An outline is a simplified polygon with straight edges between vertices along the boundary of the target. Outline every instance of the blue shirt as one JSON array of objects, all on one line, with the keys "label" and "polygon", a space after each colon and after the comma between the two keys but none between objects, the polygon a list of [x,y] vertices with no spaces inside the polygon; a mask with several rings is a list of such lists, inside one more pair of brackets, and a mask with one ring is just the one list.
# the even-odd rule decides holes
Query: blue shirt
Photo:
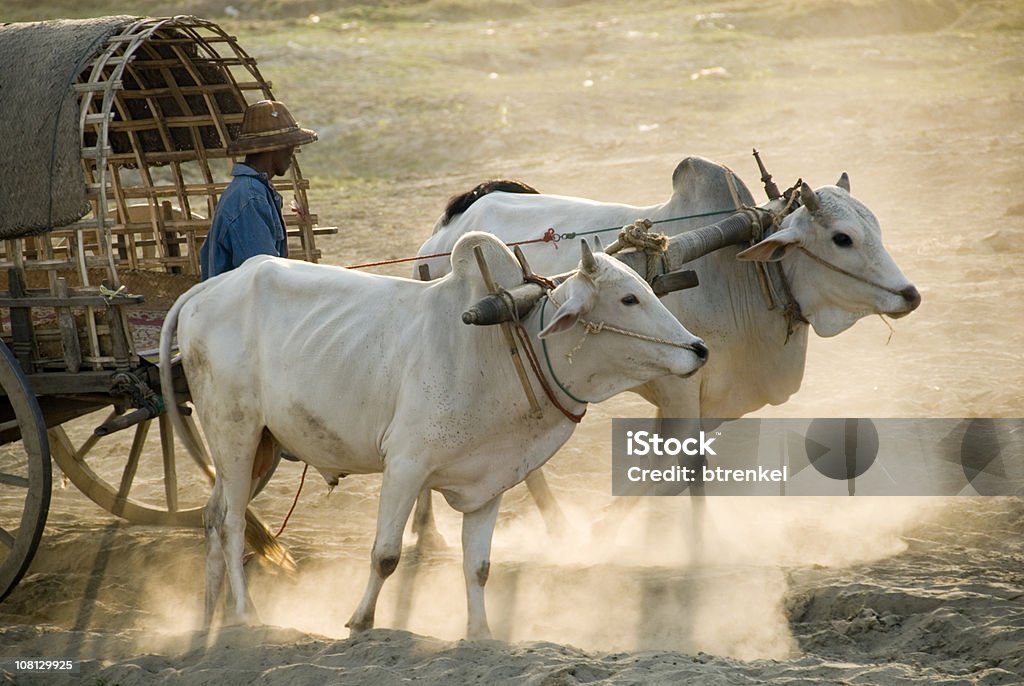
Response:
[{"label": "blue shirt", "polygon": [[282,213],[282,197],[270,186],[269,177],[242,163],[236,163],[231,172],[233,179],[219,199],[215,216],[208,235],[200,251],[201,267],[201,276],[203,280],[238,267],[249,257],[264,254],[287,257],[287,238]]}]

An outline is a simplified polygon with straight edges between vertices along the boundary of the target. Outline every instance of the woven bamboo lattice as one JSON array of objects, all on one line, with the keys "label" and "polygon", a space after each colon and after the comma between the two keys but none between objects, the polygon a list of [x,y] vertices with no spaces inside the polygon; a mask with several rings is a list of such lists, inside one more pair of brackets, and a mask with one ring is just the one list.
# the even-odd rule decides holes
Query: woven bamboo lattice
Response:
[{"label": "woven bamboo lattice", "polygon": [[[226,143],[238,133],[246,105],[272,96],[271,83],[262,77],[253,59],[219,26],[202,18],[181,17],[130,19],[102,44],[73,83],[79,107],[81,162],[91,211],[77,222],[33,236],[7,239],[0,243],[0,279],[6,281],[4,335],[27,372],[121,369],[134,365],[137,350],[128,333],[134,299],[117,296],[97,303],[96,298],[148,280],[128,276],[140,272],[173,275],[171,291],[182,291],[199,278],[199,253],[220,195],[229,183],[233,159],[226,154]],[[294,157],[288,176],[274,183],[285,199],[290,257],[316,262],[319,257],[314,235],[333,230],[317,228],[317,216],[308,212],[307,184]],[[31,303],[30,311],[13,308],[13,300]]]}]

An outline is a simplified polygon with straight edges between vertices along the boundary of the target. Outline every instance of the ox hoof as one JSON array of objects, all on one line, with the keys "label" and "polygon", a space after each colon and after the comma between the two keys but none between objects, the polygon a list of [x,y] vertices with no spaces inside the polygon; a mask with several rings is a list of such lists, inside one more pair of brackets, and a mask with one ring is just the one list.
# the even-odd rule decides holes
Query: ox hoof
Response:
[{"label": "ox hoof", "polygon": [[374,623],[373,619],[360,621],[354,618],[348,621],[345,626],[350,629],[350,638],[373,628]]},{"label": "ox hoof", "polygon": [[468,640],[477,641],[484,641],[493,639],[489,627],[485,626],[483,627],[474,629],[472,628],[467,631],[467,636]]}]

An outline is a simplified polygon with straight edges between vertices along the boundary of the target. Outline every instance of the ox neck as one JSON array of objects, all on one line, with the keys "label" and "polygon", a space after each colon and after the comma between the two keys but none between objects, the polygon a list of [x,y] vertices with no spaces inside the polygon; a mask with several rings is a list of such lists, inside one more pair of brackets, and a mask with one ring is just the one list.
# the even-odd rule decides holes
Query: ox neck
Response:
[{"label": "ox neck", "polygon": [[786,342],[787,344],[799,326],[806,326],[809,322],[793,292],[791,274],[787,272],[785,260],[775,262],[757,263],[753,266],[758,270],[764,298],[769,309],[778,311],[784,317],[786,329]]},{"label": "ox neck", "polygon": [[[792,260],[780,260],[772,262],[755,262],[750,264],[759,287],[760,298],[767,310],[776,312],[784,318],[786,335],[784,344],[789,342],[799,327],[809,323],[793,291],[792,284]],[[753,245],[784,229],[777,221],[773,226],[763,232],[755,225],[749,244]]]},{"label": "ox neck", "polygon": [[[566,418],[575,423],[579,423],[585,415],[589,401],[583,399],[569,390],[554,370],[548,344],[546,339],[540,339],[543,359],[539,359],[535,353],[532,339],[537,338],[544,325],[545,309],[550,296],[544,295],[539,307],[534,307],[524,323],[519,327],[531,366],[548,399]],[[536,324],[531,320],[538,319]]]},{"label": "ox neck", "polygon": [[[579,398],[568,389],[557,376],[553,367],[546,339],[541,339],[542,348],[545,365],[548,373],[558,388],[571,400],[580,405],[586,406],[590,401]],[[550,295],[543,298],[539,312],[539,330],[543,330],[544,326],[544,318],[546,305],[550,299]],[[571,365],[571,352],[569,359]]]}]

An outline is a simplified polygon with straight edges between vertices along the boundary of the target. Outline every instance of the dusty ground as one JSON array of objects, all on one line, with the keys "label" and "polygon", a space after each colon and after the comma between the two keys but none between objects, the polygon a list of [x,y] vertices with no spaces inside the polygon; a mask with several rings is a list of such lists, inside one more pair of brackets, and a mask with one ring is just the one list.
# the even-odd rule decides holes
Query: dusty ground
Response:
[{"label": "dusty ground", "polygon": [[[787,404],[759,412],[763,416],[1021,417],[1024,379],[1024,205],[1018,190],[1024,156],[1024,16],[1018,3],[824,1],[773,6],[740,2],[553,3],[510,0],[501,3],[433,2],[327,10],[326,3],[235,3],[242,16],[226,20],[301,121],[322,133],[300,160],[315,184],[311,204],[339,234],[322,242],[326,263],[349,264],[415,253],[448,196],[492,175],[520,177],[544,191],[650,205],[668,198],[673,166],[689,153],[721,160],[757,188],[750,148],[759,148],[781,186],[801,176],[817,187],[849,171],[854,193],[878,214],[890,252],[924,295],[921,308],[890,331],[875,317],[828,341],[812,337],[803,387]],[[344,625],[364,584],[374,517],[374,478],[345,482],[328,498],[321,483],[308,483],[284,537],[301,564],[295,580],[254,571],[255,596],[269,630],[224,633],[211,650],[196,649],[203,547],[198,532],[123,525],[70,488],[56,491],[46,535],[31,573],[0,608],[0,656],[81,656],[86,683],[392,683],[417,678],[429,683],[750,683],[993,684],[1024,683],[1024,512],[1018,499],[713,500],[703,548],[693,547],[687,502],[670,498],[647,504],[624,521],[615,535],[592,533],[590,525],[612,502],[608,477],[610,417],[650,414],[642,400],[625,395],[594,409],[571,441],[549,464],[550,478],[574,525],[570,541],[551,542],[521,488],[509,492],[499,521],[487,598],[498,643],[460,643],[465,614],[458,551],[418,556],[411,549],[381,598],[377,630],[349,641]],[[255,506],[270,522],[280,523],[295,492],[300,470],[285,464]],[[441,526],[449,541],[458,541],[458,520],[441,506]],[[111,445],[107,462],[117,468],[127,448]],[[47,679],[6,675],[18,683],[45,683]],[[201,13],[218,17],[224,8],[206,3]]]}]

